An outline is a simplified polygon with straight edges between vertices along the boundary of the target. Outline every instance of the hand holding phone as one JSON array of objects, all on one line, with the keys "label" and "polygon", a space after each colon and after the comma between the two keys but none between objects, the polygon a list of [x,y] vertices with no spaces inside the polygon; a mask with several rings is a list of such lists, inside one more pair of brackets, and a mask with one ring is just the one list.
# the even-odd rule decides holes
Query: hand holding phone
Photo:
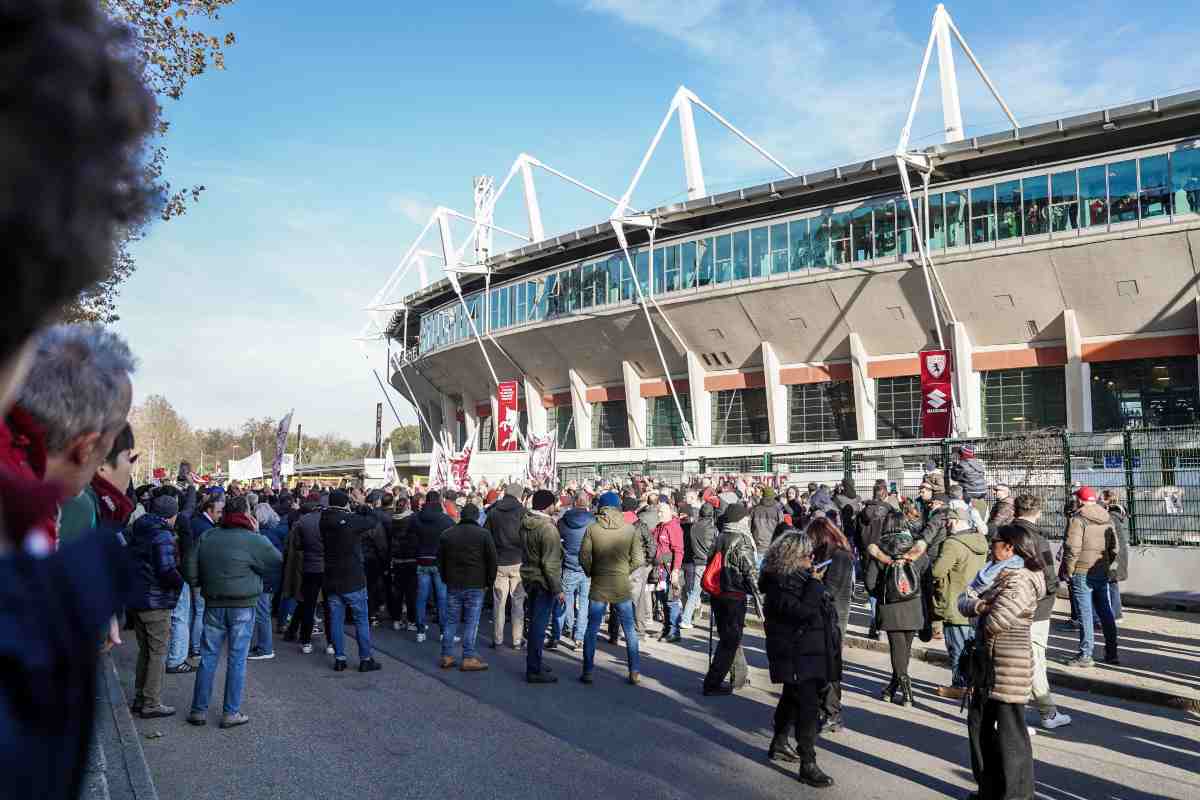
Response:
[{"label": "hand holding phone", "polygon": [[816,565],[813,568],[814,571],[819,571],[824,569],[832,563],[832,559],[829,559]]}]

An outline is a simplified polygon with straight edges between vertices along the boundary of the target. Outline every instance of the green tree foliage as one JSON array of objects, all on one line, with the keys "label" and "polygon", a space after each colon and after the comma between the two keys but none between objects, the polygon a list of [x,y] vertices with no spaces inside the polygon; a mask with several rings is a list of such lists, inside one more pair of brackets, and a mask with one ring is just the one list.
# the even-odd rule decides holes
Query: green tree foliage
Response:
[{"label": "green tree foliage", "polygon": [[402,425],[393,429],[388,437],[395,455],[410,452],[421,452],[419,429],[417,425]]},{"label": "green tree foliage", "polygon": [[[184,213],[190,203],[197,201],[205,187],[201,185],[175,189],[165,177],[166,153],[165,139],[169,129],[163,106],[163,99],[180,100],[189,81],[204,73],[210,66],[219,70],[225,68],[224,49],[237,42],[233,32],[215,35],[209,31],[219,20],[220,11],[235,0],[98,0],[100,7],[113,19],[129,28],[146,84],[160,101],[154,136],[145,146],[146,180],[154,185],[163,201],[159,215],[165,221]],[[105,279],[86,290],[63,311],[66,321],[111,323],[117,320],[116,301],[121,284],[131,276],[136,266],[129,247],[144,235],[144,230],[139,227],[128,230],[114,251],[112,269]]]}]

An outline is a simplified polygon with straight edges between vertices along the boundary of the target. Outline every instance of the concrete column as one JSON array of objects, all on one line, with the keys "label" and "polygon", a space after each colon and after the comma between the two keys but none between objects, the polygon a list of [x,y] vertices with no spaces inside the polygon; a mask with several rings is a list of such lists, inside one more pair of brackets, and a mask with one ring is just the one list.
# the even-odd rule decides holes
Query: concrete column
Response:
[{"label": "concrete column", "polygon": [[591,404],[587,402],[586,397],[587,386],[583,379],[575,370],[571,369],[568,373],[572,405],[576,444],[577,449],[592,449],[591,423],[592,415]]},{"label": "concrete column", "polygon": [[772,444],[786,444],[788,440],[787,395],[788,388],[781,384],[781,363],[772,345],[768,342],[762,342],[761,346],[769,424],[770,440]]},{"label": "concrete column", "polygon": [[686,355],[687,360],[693,436],[697,445],[712,445],[712,420],[711,393],[704,388],[704,381],[706,372],[700,359],[695,353],[689,351]]},{"label": "concrete column", "polygon": [[456,445],[461,445],[457,440],[456,411],[458,407],[457,401],[451,396],[442,393],[440,399],[441,427],[450,432],[452,439],[455,439]]},{"label": "concrete column", "polygon": [[527,435],[531,436],[538,435],[543,435],[547,432],[548,420],[547,410],[543,405],[542,398],[543,394],[541,389],[526,375],[522,382],[522,391],[526,407],[528,428]]},{"label": "concrete column", "polygon": [[489,444],[489,449],[495,452],[498,448],[498,398],[494,389],[489,396],[489,401],[491,412],[491,436]]},{"label": "concrete column", "polygon": [[1064,309],[1063,314],[1067,355],[1065,370],[1067,416],[1068,430],[1089,432],[1093,429],[1092,413],[1090,364],[1082,360],[1082,339],[1074,309]]},{"label": "concrete column", "polygon": [[622,370],[624,385],[627,423],[631,448],[643,448],[647,446],[647,401],[641,394],[641,378],[635,367],[629,361],[622,361]]},{"label": "concrete column", "polygon": [[850,333],[849,338],[853,386],[856,410],[857,436],[858,440],[873,440],[877,439],[876,422],[876,389],[875,380],[868,375],[868,355],[858,333]]},{"label": "concrete column", "polygon": [[972,368],[972,357],[973,349],[965,323],[955,321],[951,326],[951,341],[954,369],[954,384],[956,413],[959,417],[956,421],[958,428],[969,436],[983,436],[982,404],[982,386],[981,375]]},{"label": "concrete column", "polygon": [[477,406],[480,401],[475,398],[464,395],[462,399],[462,404],[464,419],[464,428],[469,431],[474,431],[474,443],[477,450],[480,446],[479,431],[479,425],[480,419],[477,412]]}]

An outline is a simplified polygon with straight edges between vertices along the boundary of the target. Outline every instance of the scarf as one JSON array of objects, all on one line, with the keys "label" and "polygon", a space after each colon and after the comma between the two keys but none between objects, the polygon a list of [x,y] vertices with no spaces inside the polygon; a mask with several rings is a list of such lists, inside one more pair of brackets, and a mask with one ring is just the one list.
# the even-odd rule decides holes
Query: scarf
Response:
[{"label": "scarf", "polygon": [[1025,565],[1024,560],[1019,556],[1015,555],[1003,561],[990,560],[972,580],[969,586],[969,590],[980,596],[989,589],[999,575],[1004,571],[1022,569]]},{"label": "scarf", "polygon": [[90,484],[98,499],[98,515],[101,521],[111,522],[123,527],[133,512],[134,504],[126,495],[105,479],[96,474]]},{"label": "scarf", "polygon": [[224,513],[221,522],[221,527],[229,529],[244,529],[253,532],[257,532],[255,521],[252,517],[245,513]]},{"label": "scarf", "polygon": [[60,486],[10,472],[0,467],[0,534],[6,535],[10,544],[22,545],[28,553],[41,556],[50,552],[51,544],[43,527],[46,520],[54,518],[61,495]]}]

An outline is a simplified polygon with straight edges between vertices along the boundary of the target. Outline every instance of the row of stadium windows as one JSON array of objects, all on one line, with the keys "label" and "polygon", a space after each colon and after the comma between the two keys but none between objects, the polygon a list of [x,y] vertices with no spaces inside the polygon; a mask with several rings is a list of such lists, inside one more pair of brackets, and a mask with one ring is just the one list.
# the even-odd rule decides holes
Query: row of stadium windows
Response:
[{"label": "row of stadium windows", "polygon": [[[839,268],[849,263],[887,263],[910,257],[918,248],[907,203],[902,196],[867,200],[851,207],[834,207],[795,218],[671,243],[650,249],[632,249],[633,275],[626,267],[624,254],[617,253],[515,283],[466,296],[466,305],[478,331],[494,331],[635,300],[634,274],[644,294],[661,295]],[[1200,149],[1190,144],[1173,150],[930,193],[928,208],[928,242],[931,253],[950,253],[1101,232],[1200,214]],[[419,350],[423,354],[473,337],[461,302],[421,315]],[[926,210],[919,201],[916,212],[923,218]]]}]

